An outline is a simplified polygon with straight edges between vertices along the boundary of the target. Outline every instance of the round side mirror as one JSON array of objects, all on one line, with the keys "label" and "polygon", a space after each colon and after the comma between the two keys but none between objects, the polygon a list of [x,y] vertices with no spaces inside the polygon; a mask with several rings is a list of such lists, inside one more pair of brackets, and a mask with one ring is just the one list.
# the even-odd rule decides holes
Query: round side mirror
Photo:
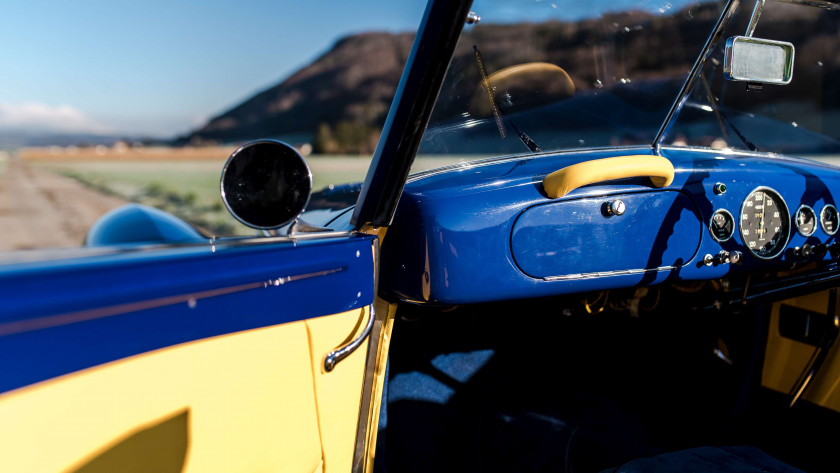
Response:
[{"label": "round side mirror", "polygon": [[272,140],[259,140],[244,145],[232,153],[224,166],[221,177],[221,194],[226,207],[235,218],[249,227],[266,230],[279,228],[299,217],[308,203],[312,189],[312,180],[311,171],[301,155],[291,146],[283,142]]}]

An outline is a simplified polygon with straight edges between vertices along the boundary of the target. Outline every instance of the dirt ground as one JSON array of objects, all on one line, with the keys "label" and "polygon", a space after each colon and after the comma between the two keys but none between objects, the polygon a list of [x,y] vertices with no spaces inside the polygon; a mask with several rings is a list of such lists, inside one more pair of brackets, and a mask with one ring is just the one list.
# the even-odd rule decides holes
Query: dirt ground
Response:
[{"label": "dirt ground", "polygon": [[106,212],[127,202],[121,199],[96,192],[71,179],[46,172],[13,159],[8,162],[5,170],[0,176],[0,245],[0,251],[37,248],[66,247],[76,247],[81,245],[88,229],[96,219]]}]

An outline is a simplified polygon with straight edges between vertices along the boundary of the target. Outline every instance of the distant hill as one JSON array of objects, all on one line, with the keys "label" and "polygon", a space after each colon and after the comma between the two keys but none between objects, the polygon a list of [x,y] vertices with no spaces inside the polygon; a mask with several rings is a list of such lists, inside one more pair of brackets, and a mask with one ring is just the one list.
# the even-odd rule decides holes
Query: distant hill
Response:
[{"label": "distant hill", "polygon": [[[354,123],[368,125],[375,135],[385,118],[413,41],[413,33],[394,34],[386,33],[365,33],[347,37],[339,41],[326,53],[282,82],[259,93],[211,120],[209,124],[178,140],[183,143],[232,142],[264,137],[296,135],[314,138],[320,126],[322,133],[346,132],[347,124]],[[374,145],[376,136],[372,136]]]}]

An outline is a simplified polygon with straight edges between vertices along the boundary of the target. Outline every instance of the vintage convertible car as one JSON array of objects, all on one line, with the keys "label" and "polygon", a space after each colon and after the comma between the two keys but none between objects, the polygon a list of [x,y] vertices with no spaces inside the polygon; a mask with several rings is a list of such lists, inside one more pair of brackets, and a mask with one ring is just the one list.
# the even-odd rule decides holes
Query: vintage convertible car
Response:
[{"label": "vintage convertible car", "polygon": [[[87,248],[4,257],[0,270],[0,471],[611,471],[837,471],[840,461],[832,450],[840,440],[840,361],[835,343],[840,326],[836,191],[840,197],[840,169],[827,164],[840,149],[840,20],[837,3],[830,0],[618,2],[608,10],[596,1],[571,5],[540,0],[512,8],[494,2],[430,0],[364,183],[311,192],[311,174],[294,148],[269,139],[250,143],[235,151],[222,171],[221,189],[230,212],[263,236],[208,239],[188,225],[157,210],[132,205],[105,216],[88,232]],[[475,156],[448,167],[411,174],[416,154]],[[554,16],[565,7],[575,19]]]}]

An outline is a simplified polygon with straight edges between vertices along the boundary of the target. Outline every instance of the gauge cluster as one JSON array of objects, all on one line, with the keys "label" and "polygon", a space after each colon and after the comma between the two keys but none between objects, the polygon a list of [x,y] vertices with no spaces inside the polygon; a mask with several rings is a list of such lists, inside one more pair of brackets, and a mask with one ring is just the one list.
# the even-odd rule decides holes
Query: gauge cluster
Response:
[{"label": "gauge cluster", "polygon": [[[709,231],[713,240],[721,244],[731,241],[737,232],[740,237],[739,248],[743,250],[757,260],[771,260],[782,258],[786,254],[795,259],[808,259],[814,256],[821,258],[829,252],[840,253],[840,244],[827,242],[840,229],[840,216],[835,206],[825,202],[827,195],[818,200],[824,203],[817,206],[819,213],[812,206],[801,202],[792,213],[787,203],[780,193],[771,187],[760,186],[749,191],[741,202],[737,219],[725,208],[716,209],[709,220]],[[730,263],[729,255],[737,255],[739,263],[743,261],[740,250],[736,249],[731,252],[723,250],[718,255],[707,254],[703,260],[707,266],[714,264]],[[715,194],[722,194],[717,189],[727,189],[723,184],[715,184]]]}]

